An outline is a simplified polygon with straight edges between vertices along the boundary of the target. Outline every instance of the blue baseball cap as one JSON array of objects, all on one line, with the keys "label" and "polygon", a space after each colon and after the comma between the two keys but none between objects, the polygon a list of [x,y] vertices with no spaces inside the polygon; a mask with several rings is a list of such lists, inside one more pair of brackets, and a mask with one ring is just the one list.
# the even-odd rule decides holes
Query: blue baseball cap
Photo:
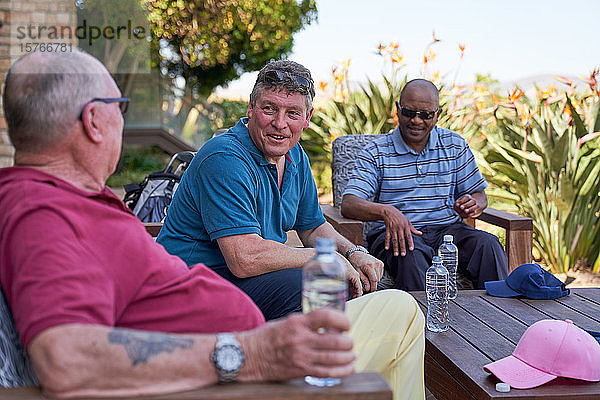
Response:
[{"label": "blue baseball cap", "polygon": [[485,287],[488,294],[498,297],[510,297],[523,296],[530,299],[554,299],[566,296],[570,293],[569,289],[566,289],[565,284],[558,279],[552,274],[544,269],[539,265],[535,263],[527,263],[521,265],[511,272],[505,280],[485,282]]}]

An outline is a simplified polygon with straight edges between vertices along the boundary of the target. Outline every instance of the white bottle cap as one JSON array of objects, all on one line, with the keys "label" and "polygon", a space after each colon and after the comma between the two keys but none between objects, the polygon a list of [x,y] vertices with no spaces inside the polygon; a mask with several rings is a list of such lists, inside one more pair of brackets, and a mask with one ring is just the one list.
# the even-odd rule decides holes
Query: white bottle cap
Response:
[{"label": "white bottle cap", "polygon": [[453,236],[451,235],[444,235],[443,239],[445,243],[446,242],[453,242]]},{"label": "white bottle cap", "polygon": [[496,391],[501,392],[509,392],[511,388],[509,384],[502,382],[500,382],[496,384]]}]

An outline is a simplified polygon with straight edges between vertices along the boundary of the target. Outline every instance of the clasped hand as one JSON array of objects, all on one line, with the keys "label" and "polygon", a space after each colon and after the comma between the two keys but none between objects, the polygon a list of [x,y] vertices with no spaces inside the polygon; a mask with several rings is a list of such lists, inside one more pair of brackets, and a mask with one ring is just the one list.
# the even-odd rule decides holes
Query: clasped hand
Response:
[{"label": "clasped hand", "polygon": [[453,209],[458,213],[461,218],[474,218],[480,215],[483,210],[472,195],[466,194],[457,199],[454,204]]},{"label": "clasped hand", "polygon": [[348,282],[350,293],[353,298],[362,296],[364,292],[371,292],[377,290],[377,283],[380,281],[383,274],[384,266],[383,262],[376,258],[362,251],[355,251],[350,256],[348,260],[340,254],[337,254],[344,264],[346,269],[346,275]]}]

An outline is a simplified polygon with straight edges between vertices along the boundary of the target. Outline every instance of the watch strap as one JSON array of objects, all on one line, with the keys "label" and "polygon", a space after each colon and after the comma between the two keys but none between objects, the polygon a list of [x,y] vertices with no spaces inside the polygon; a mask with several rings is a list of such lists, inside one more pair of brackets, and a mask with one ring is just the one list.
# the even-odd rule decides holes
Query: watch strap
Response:
[{"label": "watch strap", "polygon": [[353,252],[358,251],[360,251],[369,254],[368,250],[364,247],[360,245],[356,245],[348,250],[345,254],[346,259],[349,259],[349,257]]},{"label": "watch strap", "polygon": [[[211,356],[211,359],[215,366],[221,383],[227,383],[235,381],[240,372],[245,360],[245,356],[241,347],[241,345],[233,333],[219,333],[216,335],[216,339],[215,349]],[[233,370],[225,370],[219,363],[217,354],[226,347],[231,347],[235,349],[234,351],[239,352],[240,362],[238,366]]]}]

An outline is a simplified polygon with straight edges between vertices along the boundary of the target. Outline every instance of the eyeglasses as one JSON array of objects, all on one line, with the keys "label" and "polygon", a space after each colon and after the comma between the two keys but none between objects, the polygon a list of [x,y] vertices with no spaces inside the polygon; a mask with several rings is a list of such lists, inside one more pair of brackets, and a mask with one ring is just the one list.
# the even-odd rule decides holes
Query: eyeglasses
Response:
[{"label": "eyeglasses", "polygon": [[435,115],[439,110],[439,108],[433,111],[417,111],[406,108],[401,106],[399,102],[400,101],[396,101],[396,105],[398,109],[401,113],[404,116],[411,119],[417,116],[421,119],[424,120],[429,120],[435,117]]},{"label": "eyeglasses", "polygon": [[265,72],[264,78],[264,82],[271,84],[279,84],[284,82],[285,78],[294,79],[300,88],[310,93],[312,88],[312,84],[309,79],[302,76],[278,70],[271,70]]},{"label": "eyeglasses", "polygon": [[95,98],[86,103],[82,109],[81,114],[80,112],[79,120],[82,120],[83,112],[86,106],[91,103],[96,102],[102,102],[107,104],[114,103],[119,103],[119,107],[122,114],[125,114],[128,108],[129,100],[129,98],[125,97],[121,97],[119,98]]}]

